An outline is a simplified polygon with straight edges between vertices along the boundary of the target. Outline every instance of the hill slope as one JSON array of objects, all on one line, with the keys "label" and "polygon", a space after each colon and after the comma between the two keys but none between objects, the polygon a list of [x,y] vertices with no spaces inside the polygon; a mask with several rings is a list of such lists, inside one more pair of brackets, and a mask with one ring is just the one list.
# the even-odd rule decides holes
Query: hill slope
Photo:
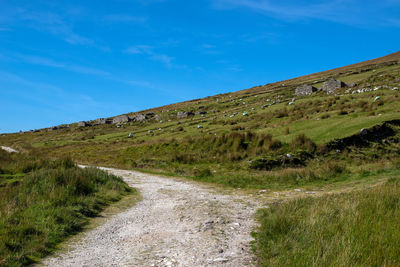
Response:
[{"label": "hill slope", "polygon": [[[68,155],[81,163],[156,171],[200,179],[238,187],[266,187],[298,183],[295,177],[304,175],[308,177],[302,180],[319,180],[319,171],[326,162],[331,162],[332,157],[341,158],[345,165],[349,165],[349,157],[370,164],[377,164],[367,151],[374,149],[381,153],[395,153],[392,143],[388,144],[382,143],[388,136],[370,139],[371,145],[358,147],[357,142],[334,150],[331,144],[335,139],[342,139],[359,133],[361,129],[368,128],[399,118],[400,52],[383,57],[344,67],[228,94],[224,94],[170,105],[111,118],[15,134],[0,135],[0,143],[23,150],[39,150],[54,156]],[[295,96],[295,88],[305,84],[312,85],[319,89],[323,88],[323,83],[332,77],[345,82],[330,95],[322,89],[309,95]],[[396,124],[389,124],[393,132],[389,137],[396,138],[397,134]],[[334,170],[334,176],[339,175],[336,167],[324,166]],[[378,150],[373,147],[384,145],[386,150]],[[282,172],[286,173],[287,178],[282,178]],[[354,165],[345,168],[352,169]]]},{"label": "hill slope", "polygon": [[[233,194],[248,193],[262,202],[264,207],[259,214],[260,227],[256,231],[253,247],[261,266],[306,265],[312,262],[322,266],[393,265],[399,262],[398,243],[399,192],[400,160],[400,52],[384,57],[336,69],[235,92],[170,105],[125,115],[22,133],[0,135],[0,145],[9,146],[23,152],[41,153],[57,158],[67,155],[80,163],[123,168],[183,177],[244,190],[232,190]],[[295,199],[281,203],[282,197]],[[312,196],[298,199],[297,194]]]}]

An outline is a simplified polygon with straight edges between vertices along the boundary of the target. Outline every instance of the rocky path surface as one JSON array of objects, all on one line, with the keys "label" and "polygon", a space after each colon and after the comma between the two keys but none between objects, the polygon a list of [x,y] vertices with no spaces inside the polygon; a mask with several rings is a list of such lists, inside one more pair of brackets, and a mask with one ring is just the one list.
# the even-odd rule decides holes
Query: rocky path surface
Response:
[{"label": "rocky path surface", "polygon": [[253,216],[259,205],[253,198],[243,195],[222,193],[214,189],[188,181],[163,177],[131,171],[103,168],[111,173],[122,177],[131,186],[140,190],[143,199],[133,207],[106,220],[104,224],[92,230],[82,233],[82,238],[67,245],[66,251],[57,253],[41,262],[45,266],[250,266],[254,265],[254,257],[251,252],[249,243],[252,239],[250,233],[254,226]]}]

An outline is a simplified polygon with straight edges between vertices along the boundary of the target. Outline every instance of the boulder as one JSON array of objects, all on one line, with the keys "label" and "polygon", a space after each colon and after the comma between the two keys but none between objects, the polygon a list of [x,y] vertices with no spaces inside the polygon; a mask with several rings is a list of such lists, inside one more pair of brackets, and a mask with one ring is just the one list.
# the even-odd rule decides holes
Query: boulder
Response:
[{"label": "boulder", "polygon": [[359,135],[364,136],[368,134],[368,133],[367,129],[363,128],[362,128],[359,133]]},{"label": "boulder", "polygon": [[186,118],[190,116],[192,116],[195,114],[191,112],[185,112],[181,111],[177,113],[177,118],[180,119]]},{"label": "boulder", "polygon": [[79,123],[78,121],[78,127],[86,127],[90,125],[88,123],[84,121],[80,121]]},{"label": "boulder", "polygon": [[323,85],[322,90],[326,92],[327,94],[331,94],[335,92],[338,89],[342,88],[346,86],[346,84],[339,80],[337,80],[332,78],[327,81],[323,83]]},{"label": "boulder", "polygon": [[130,118],[126,115],[119,115],[121,116],[114,117],[112,121],[113,125],[114,124],[126,123],[130,121]]},{"label": "boulder", "polygon": [[318,91],[318,89],[313,86],[304,84],[300,86],[295,89],[295,95],[310,95],[314,92]]},{"label": "boulder", "polygon": [[142,122],[146,120],[146,115],[140,114],[139,114],[135,116],[135,121],[140,122]]}]

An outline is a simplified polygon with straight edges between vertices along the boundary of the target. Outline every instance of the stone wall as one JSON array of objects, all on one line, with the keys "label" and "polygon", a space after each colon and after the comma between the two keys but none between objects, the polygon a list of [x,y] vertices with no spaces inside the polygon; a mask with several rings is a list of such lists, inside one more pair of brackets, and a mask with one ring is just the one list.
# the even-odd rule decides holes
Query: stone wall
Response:
[{"label": "stone wall", "polygon": [[318,89],[310,85],[307,85],[305,84],[300,86],[295,89],[295,95],[310,95],[314,92],[318,91]]}]

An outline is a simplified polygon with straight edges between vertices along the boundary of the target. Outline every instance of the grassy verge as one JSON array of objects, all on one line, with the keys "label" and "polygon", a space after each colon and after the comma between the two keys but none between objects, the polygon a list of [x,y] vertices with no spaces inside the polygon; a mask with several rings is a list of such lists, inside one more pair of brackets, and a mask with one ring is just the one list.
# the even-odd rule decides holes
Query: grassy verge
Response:
[{"label": "grassy verge", "polygon": [[[0,266],[17,266],[28,265],[50,253],[57,245],[68,237],[82,230],[91,217],[95,217],[108,205],[119,200],[124,196],[130,194],[136,194],[135,190],[130,188],[120,178],[94,168],[81,169],[77,167],[69,160],[38,160],[44,164],[36,164],[33,158],[28,158],[24,155],[14,155],[10,156],[2,155],[4,159],[0,164],[3,173],[0,191]],[[22,170],[16,166],[26,166],[31,164],[36,168],[23,169],[25,173],[14,173]],[[13,182],[4,182],[15,176],[19,178],[12,178]],[[8,156],[13,161],[6,161]],[[4,172],[9,174],[6,178]]]},{"label": "grassy verge", "polygon": [[396,266],[400,264],[400,255],[399,251],[400,243],[400,178],[391,178],[384,184],[368,189],[335,195],[330,195],[319,198],[305,198],[294,200],[265,209],[259,211],[258,218],[261,225],[255,234],[254,250],[259,258],[261,266]]}]

